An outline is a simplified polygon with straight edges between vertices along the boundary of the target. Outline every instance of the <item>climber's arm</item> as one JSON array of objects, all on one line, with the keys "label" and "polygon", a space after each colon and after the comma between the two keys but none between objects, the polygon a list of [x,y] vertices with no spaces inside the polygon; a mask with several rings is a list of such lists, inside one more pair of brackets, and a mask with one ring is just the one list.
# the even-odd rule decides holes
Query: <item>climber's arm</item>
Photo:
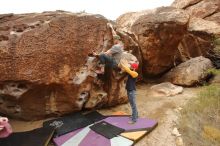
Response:
[{"label": "climber's arm", "polygon": [[134,78],[136,78],[138,75],[139,74],[135,71],[130,70],[129,68],[124,65],[125,64],[120,63],[121,68],[126,72],[132,76]]}]

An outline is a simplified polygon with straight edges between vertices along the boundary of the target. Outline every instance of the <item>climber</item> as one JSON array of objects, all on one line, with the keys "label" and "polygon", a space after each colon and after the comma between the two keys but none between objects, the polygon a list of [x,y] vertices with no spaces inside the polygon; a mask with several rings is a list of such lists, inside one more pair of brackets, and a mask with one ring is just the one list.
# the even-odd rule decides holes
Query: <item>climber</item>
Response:
[{"label": "climber", "polygon": [[[136,79],[138,75],[139,74],[135,71],[138,69],[138,63],[133,63],[129,65],[130,64],[125,60],[121,59],[119,65],[120,68],[128,74],[128,78],[126,84],[126,88],[129,102],[132,110],[131,121],[127,122],[130,124],[132,124],[136,123],[136,122],[138,118],[138,113],[136,105]],[[131,67],[129,69],[128,65],[129,66]]]},{"label": "climber", "polygon": [[105,52],[103,52],[99,54],[98,54],[94,52],[93,51],[92,55],[97,57],[98,58],[99,58],[101,66],[101,69],[96,71],[97,73],[102,74],[104,73],[104,65],[108,66],[106,67],[112,67],[110,68],[116,69],[118,66],[119,60],[120,62],[121,54],[123,53],[123,49],[124,47],[122,42],[120,36],[116,35],[113,36],[114,40],[114,44],[110,49]]}]

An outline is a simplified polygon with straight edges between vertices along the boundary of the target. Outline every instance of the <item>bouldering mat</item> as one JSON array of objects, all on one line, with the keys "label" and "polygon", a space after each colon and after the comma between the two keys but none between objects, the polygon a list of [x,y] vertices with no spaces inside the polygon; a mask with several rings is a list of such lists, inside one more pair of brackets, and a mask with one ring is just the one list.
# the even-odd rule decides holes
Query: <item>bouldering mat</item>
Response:
[{"label": "bouldering mat", "polygon": [[[72,137],[82,130],[83,128],[76,130],[68,133],[61,136],[56,137],[53,139],[54,143],[58,146],[60,146]],[[96,111],[92,111],[92,112],[85,114],[84,116],[88,119],[93,122],[97,122],[104,119],[105,118],[107,117],[103,115]]]},{"label": "bouldering mat", "polygon": [[117,116],[118,117],[109,117],[103,120],[104,121],[111,124],[115,126],[123,129],[127,132],[131,132],[143,130],[150,130],[155,127],[157,126],[157,122],[154,120],[143,118],[138,118],[137,122],[134,124],[130,124],[127,122],[131,120],[130,119],[129,117],[123,117],[125,116],[121,117]]},{"label": "bouldering mat", "polygon": [[92,130],[90,130],[86,137],[80,142],[79,146],[131,146],[133,143],[134,142],[130,140],[120,136],[115,137],[111,139],[108,139],[103,136],[98,134]]},{"label": "bouldering mat", "polygon": [[110,115],[107,117],[114,116],[131,116],[125,112],[121,111],[117,111],[115,112],[114,112]]},{"label": "bouldering mat", "polygon": [[148,131],[138,131],[134,132],[129,132],[121,133],[120,135],[135,142],[136,142],[148,133]]},{"label": "bouldering mat", "polygon": [[97,133],[109,139],[110,139],[116,136],[122,134],[120,133],[124,132],[124,129],[117,127],[108,123],[104,121],[97,123],[91,126],[90,128]]},{"label": "bouldering mat", "polygon": [[85,114],[86,119],[87,118],[94,123],[101,120],[106,118],[107,117],[103,115],[96,111],[92,111],[92,112]]},{"label": "bouldering mat", "polygon": [[126,138],[119,136],[112,138],[111,141],[111,146],[132,146],[134,142]]},{"label": "bouldering mat", "polygon": [[103,136],[98,134],[92,130],[90,130],[86,137],[80,142],[79,146],[131,146],[133,143],[134,142],[130,140],[120,136],[115,137],[111,139],[108,139]]},{"label": "bouldering mat", "polygon": [[89,126],[88,126],[84,128],[68,140],[61,145],[64,146],[71,146],[75,145],[78,146],[80,143],[85,137],[89,132],[91,129],[90,130]]},{"label": "bouldering mat", "polygon": [[[119,116],[120,112],[117,116],[105,116],[108,117],[104,119],[100,118],[101,122],[90,125],[84,128],[79,129],[66,134],[59,137],[54,138],[54,143],[58,146],[72,146],[74,145],[85,146],[128,146],[132,145],[153,129],[157,125],[156,121],[144,118],[139,118],[137,123],[133,124],[128,124],[128,121],[131,119],[127,116],[123,116],[125,115]],[[113,130],[113,135],[111,131],[114,128],[107,128],[100,123],[106,123],[106,125],[110,125],[120,129],[122,129],[122,130],[118,132]],[[95,113],[90,113],[90,114],[92,118],[89,120],[93,119],[93,114],[95,115],[94,117],[96,117],[96,113],[99,116],[96,112]],[[125,127],[126,131],[127,132],[123,132]],[[95,130],[91,127],[96,127]],[[107,132],[107,136],[103,134],[105,134],[106,134]],[[97,132],[97,128],[98,126],[98,130]]]},{"label": "bouldering mat", "polygon": [[56,146],[61,146],[63,144],[72,137],[82,130],[83,129],[78,129],[74,131],[73,131],[58,137],[53,138],[53,141]]},{"label": "bouldering mat", "polygon": [[73,145],[82,146],[131,146],[133,143],[134,142],[121,136],[118,136],[111,139],[109,139],[99,134],[92,130],[88,127],[87,127],[85,128],[84,128],[79,132],[73,136],[71,138],[61,145],[59,146],[75,146]]},{"label": "bouldering mat", "polygon": [[110,146],[110,140],[101,135],[97,133],[92,130],[89,131],[89,132],[85,137],[80,143],[79,146]]},{"label": "bouldering mat", "polygon": [[54,128],[50,127],[49,127],[40,128],[29,131],[23,132],[12,133],[9,137],[1,139],[0,140],[0,146],[47,146],[50,140],[51,139],[54,132]]},{"label": "bouldering mat", "polygon": [[69,115],[56,119],[47,121],[43,123],[43,126],[46,127],[54,127],[56,128],[55,133],[55,137],[63,135],[70,132],[87,126],[93,123],[93,122],[88,119],[83,115],[80,113],[75,113],[70,115]]}]

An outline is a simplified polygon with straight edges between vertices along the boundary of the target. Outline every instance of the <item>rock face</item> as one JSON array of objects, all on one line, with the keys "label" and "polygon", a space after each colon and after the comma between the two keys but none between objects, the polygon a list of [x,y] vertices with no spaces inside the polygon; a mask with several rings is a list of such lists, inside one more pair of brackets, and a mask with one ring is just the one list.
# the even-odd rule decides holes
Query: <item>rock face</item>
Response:
[{"label": "rock face", "polygon": [[127,32],[131,32],[131,28],[133,24],[134,24],[136,20],[140,18],[142,16],[153,12],[153,10],[144,10],[146,11],[135,12],[131,12],[123,14],[116,19],[116,26],[118,30]]},{"label": "rock face", "polygon": [[205,18],[206,20],[213,21],[219,24],[220,24],[220,12],[219,12],[217,13],[216,13],[209,17]]},{"label": "rock face", "polygon": [[213,20],[214,21],[219,22],[219,17],[220,5],[220,1],[218,0],[175,0],[172,5],[174,7],[185,9],[190,15],[195,17],[202,18],[209,20]]},{"label": "rock face", "polygon": [[[178,62],[184,62],[192,58],[200,56],[208,56],[208,52],[213,49],[213,46],[211,42],[210,42],[212,37],[209,37],[211,36],[207,34],[203,34],[203,36],[208,36],[204,39],[194,35],[191,33],[187,33],[183,38],[179,45],[178,46],[179,55],[178,60],[179,58]],[[209,40],[206,40],[207,39]]]},{"label": "rock face", "polygon": [[111,29],[107,26],[108,20],[99,15],[92,15],[83,13],[75,14],[67,12],[58,11],[54,12],[46,12],[39,14],[32,13],[32,14],[15,15],[11,14],[4,15],[0,15],[0,64],[1,68],[0,73],[0,112],[15,117],[30,120],[38,119],[53,115],[60,115],[71,112],[80,110],[83,108],[91,108],[116,105],[127,101],[124,82],[125,78],[117,75],[113,75],[111,69],[107,69],[105,75],[98,75],[93,71],[98,61],[94,58],[87,55],[93,51],[100,52],[109,48],[112,44],[112,36]]},{"label": "rock face", "polygon": [[175,0],[172,4],[171,6],[182,9],[185,8],[186,8],[201,1],[203,0]]},{"label": "rock face", "polygon": [[140,46],[143,58],[143,74],[148,75],[154,76],[159,75],[165,72],[171,68],[175,65],[175,61],[177,57],[178,51],[177,47],[184,35],[187,31],[187,23],[189,20],[189,15],[182,10],[170,7],[162,7],[157,9],[151,13],[143,15],[136,20],[131,27],[131,31],[137,36],[139,45]]},{"label": "rock face", "polygon": [[151,87],[152,93],[154,96],[173,96],[179,94],[183,92],[183,87],[174,85],[172,83],[168,82],[165,82],[157,85],[155,85]]},{"label": "rock face", "polygon": [[178,61],[182,62],[194,57],[199,56],[204,56],[210,58],[214,63],[216,67],[219,67],[219,56],[216,50],[219,50],[217,45],[215,44],[213,40],[219,39],[220,35],[220,1],[218,0],[175,0],[171,6],[183,9],[189,13],[191,17],[189,24],[188,33],[186,34],[181,42],[178,47],[180,55],[180,60]]},{"label": "rock face", "polygon": [[214,22],[205,20],[200,18],[191,18],[189,22],[188,33],[184,35],[184,36],[178,47],[178,49],[180,53],[180,58],[181,62],[183,62],[191,58],[201,56],[212,58],[211,57],[210,55],[215,47],[215,45],[213,41],[216,38],[214,37],[220,34],[220,25]]},{"label": "rock face", "polygon": [[189,26],[188,30],[191,32],[205,32],[209,34],[211,34],[220,35],[220,25],[215,22],[211,21],[209,21],[199,18],[192,18],[191,20],[190,18]]},{"label": "rock face", "polygon": [[201,56],[202,57],[199,57],[193,58],[183,63],[182,63],[175,68],[173,69],[164,76],[165,81],[168,81],[174,84],[179,85],[188,86],[192,86],[201,82],[202,81],[207,78],[208,74],[208,72],[207,71],[212,68],[213,68],[212,62],[208,59]]}]

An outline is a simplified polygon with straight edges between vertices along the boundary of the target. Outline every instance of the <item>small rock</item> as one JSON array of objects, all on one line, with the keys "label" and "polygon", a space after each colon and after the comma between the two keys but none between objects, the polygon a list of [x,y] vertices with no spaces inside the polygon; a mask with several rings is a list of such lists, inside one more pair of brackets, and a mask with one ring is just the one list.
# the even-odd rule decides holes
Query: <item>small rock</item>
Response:
[{"label": "small rock", "polygon": [[172,132],[172,136],[173,135],[177,137],[181,136],[181,135],[176,127],[175,127]]},{"label": "small rock", "polygon": [[176,146],[183,146],[183,144],[184,146],[183,141],[181,137],[177,137],[176,140]]},{"label": "small rock", "polygon": [[179,113],[179,110],[177,108],[173,110],[176,112]]},{"label": "small rock", "polygon": [[189,60],[179,65],[171,70],[163,77],[164,81],[167,81],[172,83],[176,85],[187,86],[192,86],[202,82],[208,77],[209,73],[207,72],[208,70],[213,68],[213,66],[211,60],[207,58],[200,56],[201,57],[196,57]]},{"label": "small rock", "polygon": [[151,89],[154,96],[173,96],[179,94],[183,92],[183,87],[174,85],[172,83],[168,82],[166,82],[156,85],[152,86]]},{"label": "small rock", "polygon": [[179,107],[178,110],[180,111],[184,108]]}]

